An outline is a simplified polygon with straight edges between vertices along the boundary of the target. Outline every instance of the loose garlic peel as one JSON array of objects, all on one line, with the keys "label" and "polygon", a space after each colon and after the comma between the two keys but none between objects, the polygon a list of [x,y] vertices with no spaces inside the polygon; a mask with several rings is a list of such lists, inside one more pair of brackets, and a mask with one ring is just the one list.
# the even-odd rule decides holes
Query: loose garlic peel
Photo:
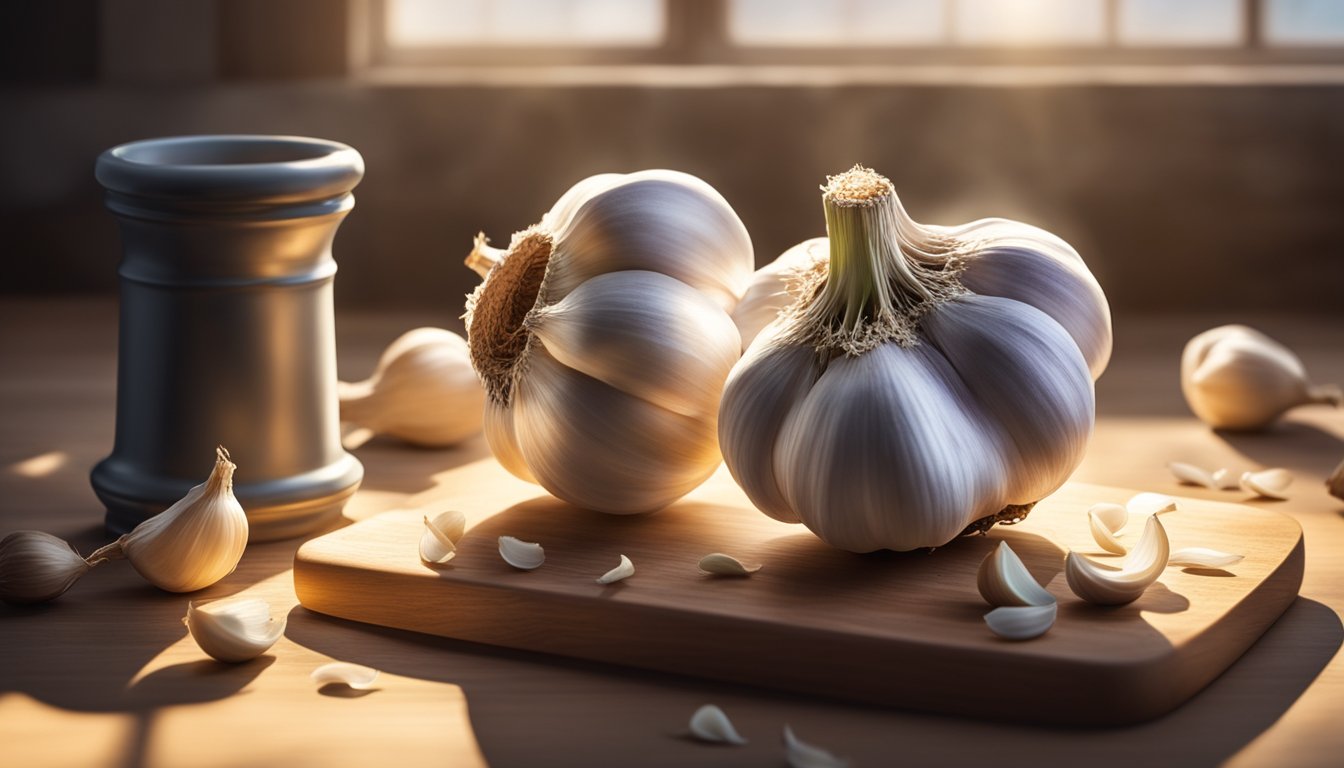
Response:
[{"label": "loose garlic peel", "polygon": [[746,564],[734,557],[721,553],[711,553],[701,558],[698,564],[699,569],[708,574],[718,576],[743,577],[748,576],[760,570],[763,566],[758,563]]},{"label": "loose garlic peel", "polygon": [[317,667],[310,675],[310,679],[321,687],[330,684],[341,684],[355,690],[367,690],[374,684],[379,675],[379,671],[370,667],[344,662],[333,662]]},{"label": "loose garlic peel", "polygon": [[537,225],[515,234],[506,252],[489,247],[480,236],[466,262],[485,279],[468,300],[466,318],[472,363],[487,388],[485,432],[493,453],[510,472],[577,506],[617,514],[649,512],[667,506],[703,482],[721,461],[714,430],[722,384],[741,352],[741,338],[729,314],[746,287],[755,260],[747,231],[724,198],[699,178],[671,171],[652,170],[627,175],[607,174],[584,179],[563,195]]},{"label": "loose garlic peel", "polygon": [[340,382],[338,390],[341,420],[424,447],[444,447],[457,444],[481,431],[485,393],[471,365],[467,343],[462,337],[445,329],[426,327],[407,332],[392,342],[382,354],[372,376],[366,381],[355,383]]},{"label": "loose garlic peel", "polygon": [[847,768],[849,761],[838,757],[823,749],[798,739],[790,726],[786,724],[783,731],[783,738],[786,762],[790,768]]},{"label": "loose garlic peel", "polygon": [[425,530],[422,534],[419,546],[419,553],[422,560],[429,564],[445,564],[454,558],[456,553],[456,545],[464,535],[466,519],[460,511],[451,510],[436,515],[432,520],[429,516],[424,517]]},{"label": "loose garlic peel", "polygon": [[87,561],[67,542],[53,535],[39,531],[17,531],[6,536],[0,542],[0,601],[18,605],[40,603],[55,599],[64,593],[94,565],[103,560]]},{"label": "loose garlic peel", "polygon": [[994,218],[953,228],[917,224],[903,208],[890,181],[869,169],[857,167],[829,179],[821,197],[827,226],[826,255],[801,277],[798,291],[765,290],[779,299],[779,318],[762,329],[730,374],[719,409],[719,441],[728,469],[758,509],[783,522],[802,523],[831,545],[851,551],[906,550],[941,546],[976,524],[1024,517],[1030,506],[1062,485],[1081,460],[1093,427],[1093,378],[1103,371],[1111,351],[1111,318],[1104,294],[1077,254],[1059,238],[1024,224]]},{"label": "loose garlic peel", "polygon": [[1054,603],[1056,599],[1034,579],[1021,560],[1006,542],[1001,541],[991,553],[984,558],[978,570],[977,587],[983,598],[992,606],[1039,606]]},{"label": "loose garlic peel", "polygon": [[1301,360],[1287,347],[1257,330],[1241,325],[1225,325],[1203,332],[1190,340],[1184,349],[1181,362],[1181,381],[1183,394],[1195,415],[1211,427],[1238,430],[1260,430],[1270,425],[1289,409],[1306,404],[1340,405],[1344,397],[1340,387],[1334,385],[1316,386],[1309,381]]},{"label": "loose garlic peel", "polygon": [[540,544],[523,541],[511,536],[500,536],[498,540],[499,553],[506,563],[520,570],[531,570],[539,567],[543,564],[545,559],[544,550]]},{"label": "loose garlic peel", "polygon": [[740,746],[749,743],[737,731],[722,709],[712,703],[699,707],[693,714],[689,723],[689,729],[692,736],[699,740],[712,743],[722,743]]},{"label": "loose garlic peel", "polygon": [[1075,552],[1069,552],[1065,564],[1065,572],[1068,585],[1077,596],[1089,602],[1100,605],[1120,605],[1134,601],[1159,577],[1168,563],[1170,546],[1166,531],[1157,515],[1149,516],[1139,543],[1127,556],[1118,570],[1111,570]]},{"label": "loose garlic peel", "polygon": [[635,571],[632,561],[626,555],[622,554],[618,565],[596,579],[597,583],[607,585],[620,581],[633,575]]},{"label": "loose garlic peel", "polygon": [[200,648],[211,657],[225,663],[241,663],[255,658],[271,648],[283,634],[287,619],[273,620],[270,613],[270,606],[265,600],[257,598],[244,599],[215,601],[199,604],[194,601],[188,603],[188,610],[183,622]]},{"label": "loose garlic peel", "polygon": [[1281,500],[1288,499],[1286,491],[1293,481],[1293,476],[1287,469],[1275,468],[1254,472],[1245,472],[1240,477],[1240,487],[1244,490],[1262,497]]}]

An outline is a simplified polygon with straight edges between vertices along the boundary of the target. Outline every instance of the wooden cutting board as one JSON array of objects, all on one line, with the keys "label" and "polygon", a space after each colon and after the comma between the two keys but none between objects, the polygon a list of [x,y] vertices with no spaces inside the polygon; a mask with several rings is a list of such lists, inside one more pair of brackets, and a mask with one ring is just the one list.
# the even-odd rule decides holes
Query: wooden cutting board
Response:
[{"label": "wooden cutting board", "polygon": [[[1072,483],[1038,505],[1025,523],[957,541],[933,552],[853,554],[831,549],[801,527],[776,522],[755,511],[723,470],[685,500],[658,514],[622,518],[572,508],[509,476],[493,462],[480,462],[460,494],[378,516],[308,542],[297,552],[294,573],[297,596],[307,609],[338,617],[465,640],[823,696],[931,711],[1037,723],[1117,725],[1153,718],[1182,704],[1232,664],[1294,600],[1301,582],[1304,558],[1301,531],[1295,520],[1265,508],[1185,498],[1163,519],[1174,547],[1201,546],[1245,554],[1245,560],[1220,572],[1171,568],[1135,604],[1098,608],[1081,602],[1069,591],[1061,568],[1067,549],[1104,556],[1090,537],[1085,510],[1096,501],[1124,502],[1137,491]],[[981,618],[989,610],[975,588],[977,566],[1001,538],[1009,542],[1031,571],[1060,601],[1057,623],[1044,637],[1011,643],[991,635]],[[418,561],[423,515],[460,508],[470,521],[455,561],[436,570]],[[535,571],[515,571],[496,552],[501,534],[543,544],[547,561]],[[699,557],[716,550],[765,565],[746,579],[711,578],[698,572]],[[635,576],[603,587],[594,579],[617,564],[622,553],[634,560]],[[1132,545],[1143,528],[1133,520],[1121,537]]]}]

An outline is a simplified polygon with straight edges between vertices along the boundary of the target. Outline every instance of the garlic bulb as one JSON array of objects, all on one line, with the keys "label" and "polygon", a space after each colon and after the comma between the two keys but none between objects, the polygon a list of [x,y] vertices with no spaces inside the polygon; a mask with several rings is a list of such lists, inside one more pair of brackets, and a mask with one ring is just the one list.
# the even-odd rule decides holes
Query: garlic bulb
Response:
[{"label": "garlic bulb", "polygon": [[469,298],[466,313],[471,359],[487,390],[484,429],[495,456],[512,473],[577,506],[612,513],[648,512],[667,506],[707,479],[721,460],[715,438],[717,405],[724,380],[740,353],[740,337],[729,315],[750,278],[753,252],[745,228],[724,199],[703,181],[682,173],[657,170],[626,175],[606,174],[579,182],[534,226],[515,235],[507,252],[489,247],[481,236],[467,261],[485,280]]},{"label": "garlic bulb", "polygon": [[1104,295],[1077,254],[1059,238],[1024,224],[996,219],[948,228],[917,224],[904,212],[888,179],[858,166],[829,180],[823,195],[830,251],[799,284],[794,302],[756,338],[728,378],[720,408],[719,439],[729,470],[759,509],[782,522],[801,522],[830,544],[851,551],[906,550],[943,545],[970,527],[981,530],[1000,520],[1021,519],[1034,503],[1060,486],[1080,462],[1094,423],[1093,378],[1104,370],[1111,348],[1109,311]]},{"label": "garlic bulb", "polygon": [[1200,333],[1187,343],[1181,359],[1181,383],[1184,396],[1194,414],[1211,427],[1232,430],[1260,430],[1270,425],[1289,409],[1306,404],[1340,405],[1344,394],[1337,385],[1311,385],[1301,361],[1291,350],[1257,330],[1241,325],[1225,325]]},{"label": "garlic bulb", "polygon": [[28,530],[11,533],[0,540],[0,600],[13,604],[34,604],[52,600],[63,594],[99,560],[90,563],[80,556],[68,542],[45,532]]},{"label": "garlic bulb", "polygon": [[145,579],[161,589],[172,592],[191,592],[210,586],[233,572],[241,558],[248,540],[248,524],[245,512],[234,495],[232,479],[236,468],[225,449],[221,446],[217,451],[215,465],[207,481],[194,487],[180,500],[163,512],[143,522],[129,533],[94,553],[90,558],[126,558]]},{"label": "garlic bulb", "polygon": [[381,356],[374,373],[368,380],[357,383],[341,382],[339,386],[340,419],[423,447],[442,447],[454,445],[478,433],[481,429],[485,394],[471,366],[466,341],[456,334],[440,328],[422,327],[405,333],[388,346]]},{"label": "garlic bulb", "polygon": [[214,601],[198,605],[195,601],[189,602],[187,613],[183,620],[193,638],[204,652],[216,660],[228,663],[241,663],[255,658],[271,648],[283,634],[287,621],[283,616],[279,621],[272,620],[269,604],[262,598]]}]

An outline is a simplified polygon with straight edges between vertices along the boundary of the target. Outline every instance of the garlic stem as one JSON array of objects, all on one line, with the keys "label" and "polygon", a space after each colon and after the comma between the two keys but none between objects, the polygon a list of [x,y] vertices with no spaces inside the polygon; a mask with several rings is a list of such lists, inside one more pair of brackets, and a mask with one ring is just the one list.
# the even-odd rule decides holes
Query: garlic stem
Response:
[{"label": "garlic stem", "polygon": [[473,249],[466,258],[465,264],[481,277],[486,277],[490,270],[502,260],[507,251],[489,246],[487,236],[482,232],[478,232],[473,241]]}]

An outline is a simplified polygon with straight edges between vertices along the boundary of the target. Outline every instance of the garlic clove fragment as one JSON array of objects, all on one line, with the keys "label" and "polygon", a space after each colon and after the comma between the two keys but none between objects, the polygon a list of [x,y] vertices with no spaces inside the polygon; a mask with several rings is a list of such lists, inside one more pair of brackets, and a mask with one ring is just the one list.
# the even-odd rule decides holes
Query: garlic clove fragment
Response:
[{"label": "garlic clove fragment", "polygon": [[1215,484],[1215,487],[1221,490],[1236,490],[1240,488],[1240,474],[1228,468],[1219,468],[1212,473],[1212,478]]},{"label": "garlic clove fragment", "polygon": [[821,748],[798,739],[790,726],[786,724],[783,731],[786,764],[791,768],[847,768],[849,761],[838,757]]},{"label": "garlic clove fragment", "polygon": [[471,365],[467,343],[461,336],[442,328],[424,327],[409,331],[392,342],[381,355],[373,374],[368,380],[356,383],[340,382],[338,390],[341,420],[423,447],[445,447],[457,444],[481,432],[485,393]]},{"label": "garlic clove fragment", "polygon": [[607,585],[615,583],[625,579],[633,575],[635,571],[632,561],[626,555],[622,554],[618,565],[596,579],[597,583]]},{"label": "garlic clove fragment", "polygon": [[367,690],[374,684],[380,674],[378,670],[370,667],[344,662],[333,662],[317,667],[310,675],[311,680],[321,686],[332,684],[341,684],[355,690]]},{"label": "garlic clove fragment", "polygon": [[451,510],[439,514],[432,519],[427,516],[423,517],[425,529],[419,545],[419,553],[422,560],[426,563],[433,565],[445,564],[456,556],[456,545],[465,533],[466,517],[459,511]]},{"label": "garlic clove fragment", "polygon": [[28,530],[11,533],[0,540],[0,600],[15,605],[35,604],[52,600],[63,594],[100,559],[88,562],[68,542],[45,532]]},{"label": "garlic clove fragment", "polygon": [[1171,553],[1168,562],[1169,566],[1210,569],[1221,568],[1241,562],[1245,556],[1201,547],[1189,547],[1177,550]]},{"label": "garlic clove fragment", "polygon": [[721,553],[711,553],[701,558],[698,564],[699,569],[708,574],[717,576],[744,577],[759,571],[762,567],[760,563],[747,564],[729,555]]},{"label": "garlic clove fragment", "polygon": [[1240,487],[1244,490],[1262,497],[1280,500],[1284,500],[1288,498],[1286,491],[1293,481],[1293,476],[1288,470],[1280,468],[1274,468],[1256,472],[1244,472],[1240,478]]},{"label": "garlic clove fragment", "polygon": [[499,553],[506,563],[520,570],[530,570],[540,567],[544,562],[545,558],[544,551],[540,544],[526,542],[510,536],[500,536],[498,540]]},{"label": "garlic clove fragment", "polygon": [[1035,580],[1020,559],[1007,543],[1002,541],[981,563],[977,577],[977,587],[983,598],[992,606],[1040,606],[1054,603],[1056,599]]},{"label": "garlic clove fragment", "polygon": [[1066,580],[1071,590],[1085,601],[1100,605],[1120,605],[1135,601],[1158,578],[1167,565],[1170,553],[1169,539],[1159,517],[1155,515],[1148,517],[1143,534],[1138,544],[1127,556],[1119,570],[1111,570],[1075,552],[1069,552],[1065,564]]},{"label": "garlic clove fragment", "polygon": [[241,663],[255,658],[270,649],[284,633],[287,619],[274,620],[271,616],[269,603],[256,597],[245,599],[216,601],[199,604],[195,601],[189,602],[187,613],[183,620],[194,640],[206,654],[219,661],[229,663]]},{"label": "garlic clove fragment", "polygon": [[994,634],[1008,640],[1025,640],[1037,637],[1049,630],[1055,621],[1057,614],[1057,604],[1053,601],[1047,604],[1022,606],[1004,606],[991,611],[984,616],[985,623]]},{"label": "garlic clove fragment", "polygon": [[740,746],[749,743],[737,731],[722,709],[712,703],[700,707],[693,714],[689,723],[689,729],[692,736],[699,740],[712,743],[722,743]]},{"label": "garlic clove fragment", "polygon": [[1217,482],[1211,473],[1197,466],[1181,462],[1171,462],[1167,466],[1174,476],[1181,482],[1188,485],[1193,485],[1212,489],[1218,487]]},{"label": "garlic clove fragment", "polygon": [[1094,540],[1103,550],[1116,554],[1124,554],[1128,551],[1124,544],[1119,541],[1117,534],[1127,524],[1129,513],[1126,507],[1117,504],[1107,503],[1100,503],[1092,506],[1088,511],[1090,529]]}]

